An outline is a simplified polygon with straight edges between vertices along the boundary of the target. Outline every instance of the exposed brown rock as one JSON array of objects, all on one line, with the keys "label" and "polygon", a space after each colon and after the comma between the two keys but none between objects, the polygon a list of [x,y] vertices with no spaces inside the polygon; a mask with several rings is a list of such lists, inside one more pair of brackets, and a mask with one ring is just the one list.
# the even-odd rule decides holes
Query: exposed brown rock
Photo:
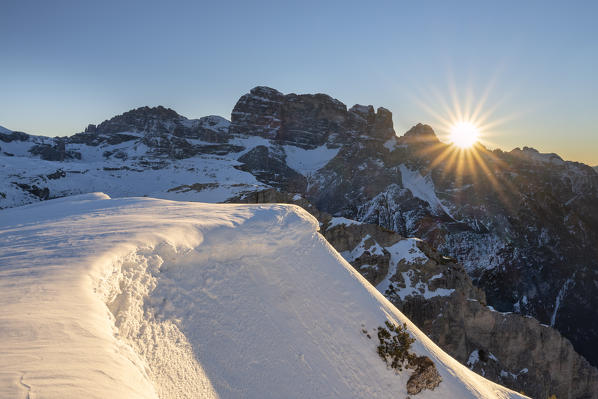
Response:
[{"label": "exposed brown rock", "polygon": [[429,390],[433,390],[441,383],[442,379],[437,370],[433,361],[428,356],[419,356],[410,365],[410,367],[415,368],[407,383],[407,392],[411,395],[416,395],[425,389]]}]

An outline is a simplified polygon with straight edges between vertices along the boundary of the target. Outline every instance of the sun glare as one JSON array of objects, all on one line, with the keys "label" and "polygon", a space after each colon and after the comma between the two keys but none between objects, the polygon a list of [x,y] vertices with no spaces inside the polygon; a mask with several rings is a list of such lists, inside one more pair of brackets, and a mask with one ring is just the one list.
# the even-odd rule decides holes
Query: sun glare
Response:
[{"label": "sun glare", "polygon": [[478,189],[484,189],[489,182],[499,201],[509,208],[513,209],[511,192],[517,192],[510,180],[494,173],[497,168],[508,170],[510,166],[486,147],[492,144],[491,137],[497,134],[496,128],[517,115],[507,115],[500,118],[493,117],[501,102],[488,106],[487,103],[493,84],[492,80],[479,97],[475,99],[473,89],[466,87],[461,96],[451,78],[449,82],[449,96],[445,97],[437,90],[433,88],[422,93],[423,99],[415,97],[414,99],[435,121],[440,140],[417,150],[419,155],[431,160],[428,166],[429,172],[435,171],[443,176],[453,175],[455,187],[462,188],[461,195],[469,195],[469,187],[478,193]]},{"label": "sun glare", "polygon": [[477,127],[473,124],[469,122],[458,122],[451,127],[450,132],[450,139],[453,144],[459,147],[464,149],[472,147],[478,140],[479,136],[479,131]]}]

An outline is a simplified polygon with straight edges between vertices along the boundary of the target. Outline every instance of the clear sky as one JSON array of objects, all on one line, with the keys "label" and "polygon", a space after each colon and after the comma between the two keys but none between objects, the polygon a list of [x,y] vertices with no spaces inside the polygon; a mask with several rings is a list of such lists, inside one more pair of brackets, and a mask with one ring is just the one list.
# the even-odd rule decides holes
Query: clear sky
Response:
[{"label": "clear sky", "polygon": [[2,0],[0,4],[0,126],[43,135],[69,135],[80,131],[89,123],[97,123],[140,105],[165,105],[190,118],[216,114],[228,117],[237,99],[256,85],[268,85],[286,93],[327,93],[350,106],[357,103],[386,107],[393,112],[396,132],[401,134],[417,122],[429,123],[442,134],[439,115],[447,115],[442,102],[465,104],[469,97],[474,108],[488,92],[482,111],[493,126],[484,133],[491,146],[508,150],[529,145],[543,152],[557,152],[566,159],[598,164],[598,1],[579,2],[517,1],[486,2],[414,1],[235,1],[54,1]]}]

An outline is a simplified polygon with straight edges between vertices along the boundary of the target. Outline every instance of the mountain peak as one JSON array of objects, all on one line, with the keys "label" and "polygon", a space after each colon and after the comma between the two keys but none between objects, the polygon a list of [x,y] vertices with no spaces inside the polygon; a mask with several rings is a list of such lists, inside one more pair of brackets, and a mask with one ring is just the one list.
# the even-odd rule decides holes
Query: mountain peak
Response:
[{"label": "mountain peak", "polygon": [[172,109],[161,106],[152,107],[144,106],[123,113],[103,122],[97,126],[89,125],[85,130],[86,133],[95,133],[95,132],[108,134],[135,131],[150,131],[162,126],[176,122],[185,119]]},{"label": "mountain peak", "polygon": [[283,96],[283,93],[282,93],[277,90],[276,89],[265,86],[256,86],[250,90],[250,94],[254,96],[261,96],[265,98],[274,97],[279,97]]},{"label": "mountain peak", "polygon": [[564,160],[558,155],[554,153],[540,153],[537,149],[530,147],[525,146],[523,149],[517,148],[513,149],[510,153],[511,154],[519,157],[523,157],[532,160],[540,162],[547,162],[557,164],[563,164]]},{"label": "mountain peak", "polygon": [[426,124],[419,123],[414,126],[403,135],[401,139],[409,143],[440,143],[432,127]]},{"label": "mountain peak", "polygon": [[336,145],[354,140],[360,137],[369,137],[385,140],[395,135],[392,123],[392,113],[381,106],[375,113],[372,105],[355,105],[350,109],[342,102],[326,94],[284,94],[274,89],[263,86],[257,86],[239,99],[231,114],[230,134],[238,134],[258,136],[305,148],[314,148],[328,143]]},{"label": "mountain peak", "polygon": [[112,120],[119,118],[148,118],[171,119],[177,119],[182,117],[175,111],[172,109],[159,105],[154,107],[144,106],[136,108],[126,112],[111,119]]}]

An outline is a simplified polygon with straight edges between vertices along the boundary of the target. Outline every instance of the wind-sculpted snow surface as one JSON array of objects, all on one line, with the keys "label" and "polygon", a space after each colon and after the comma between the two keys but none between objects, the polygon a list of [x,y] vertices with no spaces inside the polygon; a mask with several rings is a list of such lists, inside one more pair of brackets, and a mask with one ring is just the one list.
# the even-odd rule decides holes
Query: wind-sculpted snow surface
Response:
[{"label": "wind-sculpted snow surface", "polygon": [[422,398],[513,398],[519,395],[482,378],[446,355],[370,285],[317,233],[318,222],[299,207],[284,205],[214,205],[139,198],[110,199],[104,194],[88,194],[0,211],[0,397],[169,398],[403,398],[410,372],[394,373],[377,357],[376,343],[361,332],[364,328],[371,331],[386,321],[406,323],[409,331],[416,340],[412,350],[433,360],[442,378],[441,386],[417,395]]}]

